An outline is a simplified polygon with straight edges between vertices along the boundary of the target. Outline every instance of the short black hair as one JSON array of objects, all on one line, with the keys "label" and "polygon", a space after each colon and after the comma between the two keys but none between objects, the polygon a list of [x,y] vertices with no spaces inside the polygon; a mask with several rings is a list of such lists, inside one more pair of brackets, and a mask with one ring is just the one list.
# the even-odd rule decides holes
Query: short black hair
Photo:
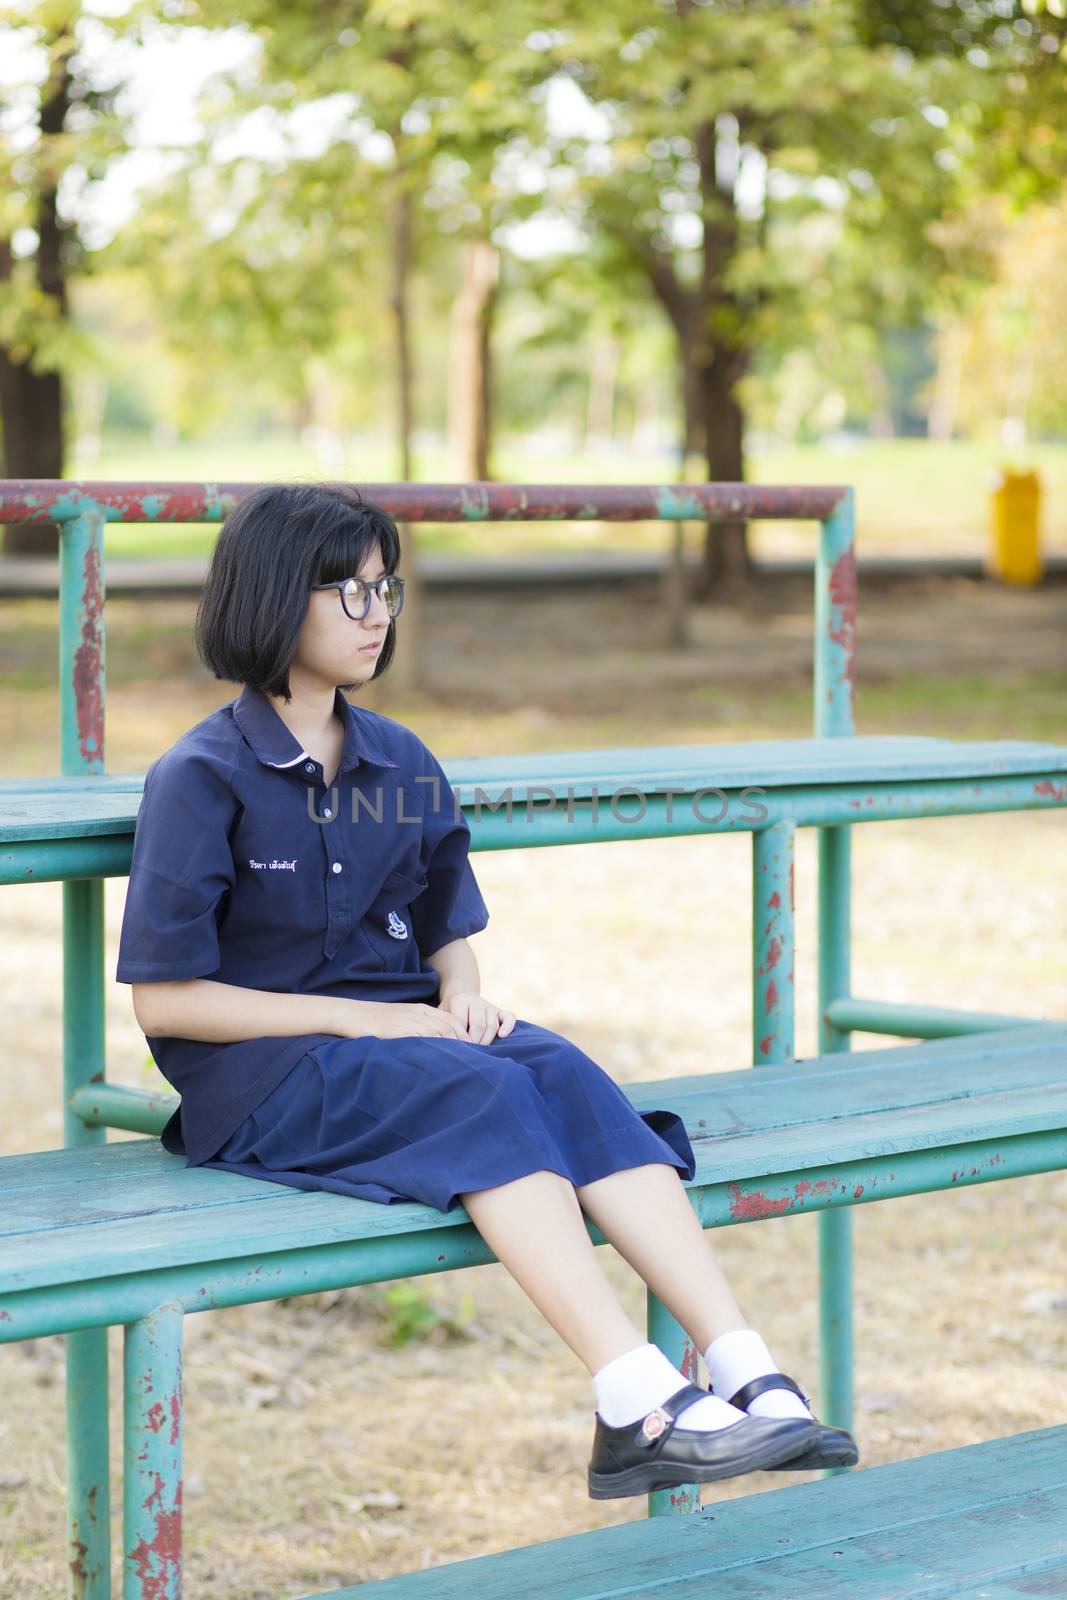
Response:
[{"label": "short black hair", "polygon": [[[217,678],[243,683],[266,694],[290,700],[289,670],[308,608],[311,585],[353,576],[378,545],[386,573],[396,573],[401,555],[399,532],[391,515],[347,483],[266,483],[247,493],[226,516],[216,542],[195,618],[194,639],[200,658]],[[395,650],[395,620],[391,620],[372,677],[379,678],[388,667]],[[340,686],[348,691],[361,685],[347,684]]]}]

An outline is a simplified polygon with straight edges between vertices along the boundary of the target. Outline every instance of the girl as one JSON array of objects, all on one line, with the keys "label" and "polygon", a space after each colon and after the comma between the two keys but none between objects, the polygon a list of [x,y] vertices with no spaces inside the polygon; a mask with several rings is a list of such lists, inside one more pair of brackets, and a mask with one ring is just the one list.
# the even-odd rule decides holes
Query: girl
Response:
[{"label": "girl", "polygon": [[[348,486],[267,484],[246,495],[221,527],[195,622],[196,647],[215,677],[243,684],[241,695],[197,723],[149,767],[138,818],[115,978],[131,984],[135,1014],[160,1069],[182,1097],[161,1142],[191,1165],[214,1167],[304,1189],[328,1189],[384,1204],[414,1199],[447,1212],[461,1202],[479,1233],[590,1373],[596,1408],[588,1484],[592,1498],[611,1498],[772,1468],[808,1469],[856,1462],[851,1435],[815,1421],[797,1384],[779,1372],[763,1339],[747,1325],[682,1187],[696,1166],[683,1121],[665,1109],[639,1113],[609,1075],[570,1041],[484,997],[469,936],[486,927],[489,915],[468,860],[470,830],[438,760],[410,728],[345,699],[388,668],[404,593],[397,528],[389,515]],[[634,1325],[611,1290],[585,1226],[588,1216],[638,1272],[704,1352],[712,1390],[693,1385]]]}]

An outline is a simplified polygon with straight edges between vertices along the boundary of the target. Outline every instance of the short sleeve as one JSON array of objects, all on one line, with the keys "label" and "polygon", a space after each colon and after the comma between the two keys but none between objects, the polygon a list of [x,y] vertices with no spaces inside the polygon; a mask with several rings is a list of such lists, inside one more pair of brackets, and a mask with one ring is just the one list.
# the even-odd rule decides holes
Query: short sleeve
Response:
[{"label": "short sleeve", "polygon": [[422,860],[428,886],[412,903],[411,914],[416,944],[425,959],[447,944],[485,929],[490,916],[469,862],[470,828],[442,766],[424,745],[416,781],[423,808]]},{"label": "short sleeve", "polygon": [[149,767],[137,819],[126,900],[120,935],[116,981],[129,983],[176,981],[209,975],[220,967],[218,924],[237,876],[229,836],[238,805],[224,763],[169,751]]}]

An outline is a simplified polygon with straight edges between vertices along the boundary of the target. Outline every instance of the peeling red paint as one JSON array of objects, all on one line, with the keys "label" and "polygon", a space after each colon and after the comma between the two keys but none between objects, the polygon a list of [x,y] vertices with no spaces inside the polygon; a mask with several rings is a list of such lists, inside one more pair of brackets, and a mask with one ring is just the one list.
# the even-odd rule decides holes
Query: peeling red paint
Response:
[{"label": "peeling red paint", "polygon": [[773,1035],[767,1035],[760,1040],[760,1052],[765,1056],[769,1054],[773,1043]]},{"label": "peeling red paint", "polygon": [[1034,785],[1034,792],[1053,799],[1058,803],[1063,803],[1067,796],[1067,785],[1057,786],[1048,778]]},{"label": "peeling red paint", "polygon": [[832,567],[829,580],[829,597],[832,611],[828,637],[842,648],[843,658],[841,677],[848,683],[850,697],[854,690],[856,598],[856,573],[855,550],[850,547],[837,560]]},{"label": "peeling red paint", "polygon": [[772,937],[768,943],[765,961],[758,968],[758,973],[762,975],[775,967],[780,959],[783,947],[783,940],[778,937]]},{"label": "peeling red paint", "polygon": [[138,1593],[142,1600],[168,1600],[181,1591],[181,1525],[182,1487],[179,1481],[175,1498],[175,1508],[170,1511],[163,1510],[160,1502],[153,1506],[152,1501],[161,1495],[161,1479],[157,1473],[155,1489],[145,1502],[145,1506],[152,1511],[155,1523],[155,1532],[150,1542],[142,1539],[129,1551],[128,1558],[137,1570]]},{"label": "peeling red paint", "polygon": [[740,1185],[733,1183],[729,1185],[731,1197],[730,1212],[736,1221],[763,1219],[781,1214],[790,1209],[792,1202],[789,1196],[784,1196],[779,1199],[773,1199],[757,1191],[746,1194],[742,1193]]},{"label": "peeling red paint", "polygon": [[170,1444],[179,1443],[181,1422],[181,1397],[179,1393],[173,1393],[171,1399],[171,1419]]},{"label": "peeling red paint", "polygon": [[777,1007],[779,998],[776,984],[773,978],[768,983],[765,993],[764,1003],[766,1012],[770,1013]]},{"label": "peeling red paint", "polygon": [[83,1588],[88,1576],[85,1561],[88,1546],[84,1541],[74,1540],[71,1547],[74,1553],[68,1564],[72,1575],[75,1581],[74,1588],[76,1593]]},{"label": "peeling red paint", "polygon": [[864,1191],[864,1185],[861,1184],[856,1186],[853,1192],[853,1198],[858,1199],[861,1197]]},{"label": "peeling red paint", "polygon": [[104,600],[99,543],[93,540],[87,548],[83,565],[81,602],[79,610],[81,642],[74,653],[73,668],[73,683],[79,752],[84,761],[102,765],[104,757],[104,718],[102,672],[103,622]]},{"label": "peeling red paint", "polygon": [[768,907],[776,909],[780,907],[780,897],[777,889],[771,896],[768,902]]},{"label": "peeling red paint", "polygon": [[156,1401],[147,1411],[145,1419],[148,1426],[153,1432],[158,1432],[163,1425],[165,1419],[164,1408],[160,1402]]}]

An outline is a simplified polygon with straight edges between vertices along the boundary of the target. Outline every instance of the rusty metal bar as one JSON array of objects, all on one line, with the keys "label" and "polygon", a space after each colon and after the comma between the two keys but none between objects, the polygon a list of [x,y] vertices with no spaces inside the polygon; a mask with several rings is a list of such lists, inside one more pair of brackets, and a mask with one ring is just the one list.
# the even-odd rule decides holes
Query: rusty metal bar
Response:
[{"label": "rusty metal bar", "polygon": [[[662,521],[758,519],[828,519],[852,491],[846,486],[775,486],[744,483],[641,485],[533,485],[472,482],[465,484],[374,483],[354,485],[399,520],[410,522],[581,521]],[[0,480],[0,522],[61,522],[99,510],[107,521],[142,523],[221,522],[233,507],[260,483],[140,483],[52,480]]]},{"label": "rusty metal bar", "polygon": [[123,1600],[180,1600],[182,1589],[181,1530],[182,1508],[182,1346],[184,1310],[176,1298],[155,1308],[124,1329],[124,1549]]},{"label": "rusty metal bar", "polygon": [[753,1021],[752,1060],[757,1065],[778,1065],[795,1060],[795,905],[794,876],[795,824],[786,820],[753,831],[752,869]]}]

